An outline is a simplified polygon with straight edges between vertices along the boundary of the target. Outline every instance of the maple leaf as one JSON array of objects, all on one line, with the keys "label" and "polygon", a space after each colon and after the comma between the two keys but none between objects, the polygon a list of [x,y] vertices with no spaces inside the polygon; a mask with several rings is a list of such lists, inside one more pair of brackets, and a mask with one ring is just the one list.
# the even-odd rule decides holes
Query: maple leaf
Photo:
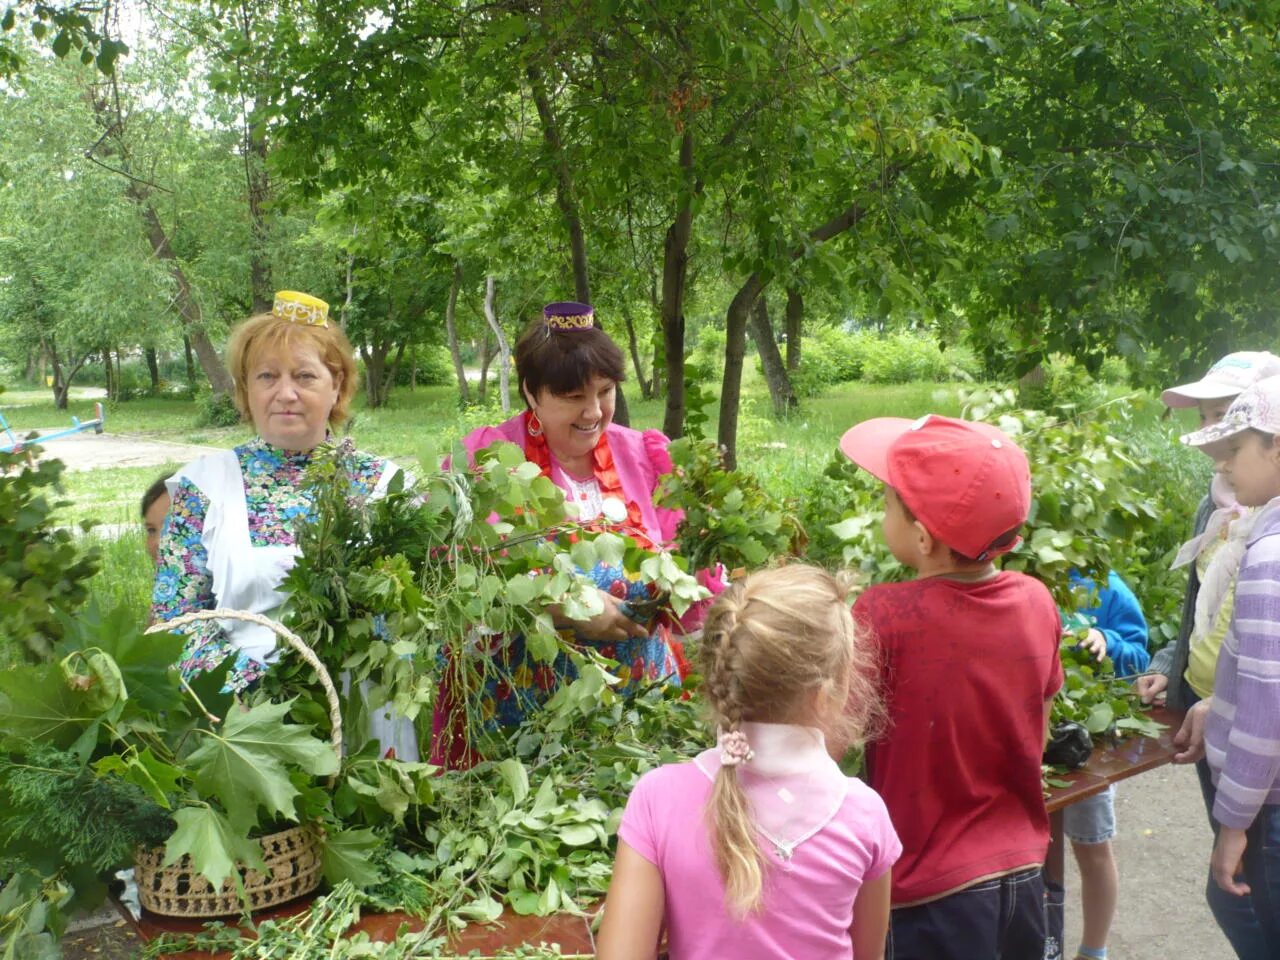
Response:
[{"label": "maple leaf", "polygon": [[[52,743],[61,748],[68,748],[91,731],[95,740],[102,712],[91,708],[85,691],[73,689],[57,663],[15,667],[0,674],[0,729],[7,735]],[[118,717],[118,707],[113,714]]]},{"label": "maple leaf", "polygon": [[266,807],[271,814],[295,820],[294,798],[300,793],[290,781],[289,772],[293,768],[311,776],[325,776],[337,773],[338,761],[330,744],[312,735],[312,726],[288,723],[284,719],[292,704],[292,700],[279,703],[262,703],[248,710],[232,709],[221,726],[202,732],[203,742],[186,760],[195,785],[202,797],[213,797],[220,801],[232,823],[246,827],[255,823],[258,804]]},{"label": "maple leaf", "polygon": [[340,830],[329,833],[324,840],[322,855],[322,869],[326,880],[333,886],[344,880],[350,880],[358,889],[372,886],[384,880],[381,870],[372,862],[372,856],[383,844],[373,830],[365,828]]},{"label": "maple leaf", "polygon": [[222,883],[235,872],[239,864],[266,872],[267,868],[262,858],[261,846],[234,828],[226,816],[209,806],[194,806],[181,809],[173,815],[177,827],[166,843],[165,867],[174,863],[185,855],[190,856],[193,869],[206,877],[216,890],[221,889]]}]

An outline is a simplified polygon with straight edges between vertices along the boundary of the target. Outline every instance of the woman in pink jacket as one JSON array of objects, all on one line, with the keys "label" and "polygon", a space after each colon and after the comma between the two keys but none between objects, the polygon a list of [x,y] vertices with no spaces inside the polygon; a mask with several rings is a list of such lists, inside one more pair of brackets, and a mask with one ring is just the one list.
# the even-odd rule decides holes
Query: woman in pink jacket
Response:
[{"label": "woman in pink jacket", "polygon": [[[478,428],[462,440],[470,457],[499,440],[516,444],[576,504],[578,521],[588,523],[601,517],[650,550],[669,544],[683,514],[653,504],[659,478],[672,470],[668,438],[657,430],[638,431],[613,423],[617,389],[625,374],[624,354],[595,322],[591,305],[565,301],[546,306],[542,321],[532,326],[516,345],[516,372],[526,410],[497,426]],[[682,649],[666,626],[648,626],[631,605],[652,599],[649,586],[629,577],[620,567],[600,565],[587,572],[601,592],[603,611],[588,621],[565,621],[560,625],[616,663],[623,693],[660,681],[680,682]],[[535,661],[519,637],[504,638],[492,655],[494,666],[480,696],[479,713],[488,726],[511,726],[542,705],[574,670],[563,653],[550,663]],[[445,688],[435,720],[433,762],[462,766],[475,759],[462,733],[461,711]]]}]

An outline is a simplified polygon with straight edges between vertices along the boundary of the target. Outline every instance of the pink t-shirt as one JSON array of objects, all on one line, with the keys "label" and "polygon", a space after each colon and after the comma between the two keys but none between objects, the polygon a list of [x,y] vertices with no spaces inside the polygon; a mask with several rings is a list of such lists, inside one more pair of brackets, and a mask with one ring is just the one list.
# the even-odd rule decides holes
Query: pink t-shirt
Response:
[{"label": "pink t-shirt", "polygon": [[671,960],[848,960],[853,956],[850,932],[854,902],[862,883],[883,876],[902,850],[882,799],[862,782],[851,778],[845,800],[836,816],[814,836],[799,844],[788,862],[780,861],[769,843],[761,841],[767,861],[763,910],[743,921],[735,920],[726,909],[724,886],[714,861],[704,811],[713,789],[708,777],[691,762],[661,767],[642,776],[631,793],[619,829],[619,838],[660,869],[664,884],[666,923]]}]

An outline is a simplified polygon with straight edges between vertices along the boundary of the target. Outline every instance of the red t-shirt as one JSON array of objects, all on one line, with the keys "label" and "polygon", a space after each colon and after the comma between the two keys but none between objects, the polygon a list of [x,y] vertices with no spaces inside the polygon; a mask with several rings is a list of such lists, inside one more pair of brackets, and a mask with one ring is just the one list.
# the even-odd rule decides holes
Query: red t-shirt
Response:
[{"label": "red t-shirt", "polygon": [[1045,585],[1021,573],[1003,572],[982,583],[965,583],[940,577],[870,587],[857,598],[853,615],[877,637],[882,682],[890,724],[886,734],[866,751],[871,786],[883,797],[904,847],[893,874],[892,904],[898,906],[930,899],[1020,866],[1044,862],[1050,829],[1041,788],[1041,765],[1046,719],[1045,702],[1062,686],[1063,674],[1058,652],[1061,629],[1058,611]]}]

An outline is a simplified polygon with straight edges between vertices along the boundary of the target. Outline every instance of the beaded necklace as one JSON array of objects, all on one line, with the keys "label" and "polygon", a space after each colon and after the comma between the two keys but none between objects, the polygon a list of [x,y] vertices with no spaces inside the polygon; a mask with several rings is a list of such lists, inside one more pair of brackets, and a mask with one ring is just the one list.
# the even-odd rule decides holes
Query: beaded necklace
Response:
[{"label": "beaded necklace", "polygon": [[[639,504],[627,498],[620,476],[616,468],[607,433],[603,431],[592,452],[593,472],[603,500],[614,498],[626,506],[627,518],[621,529],[644,549],[657,550],[657,544],[648,536]],[[527,410],[522,416],[523,432],[526,438],[525,449],[526,459],[539,466],[543,475],[551,479],[552,455],[544,433],[532,436],[527,429],[530,414]],[[597,530],[606,529],[612,525],[601,524],[598,519],[594,522],[583,525],[588,529]]]}]

